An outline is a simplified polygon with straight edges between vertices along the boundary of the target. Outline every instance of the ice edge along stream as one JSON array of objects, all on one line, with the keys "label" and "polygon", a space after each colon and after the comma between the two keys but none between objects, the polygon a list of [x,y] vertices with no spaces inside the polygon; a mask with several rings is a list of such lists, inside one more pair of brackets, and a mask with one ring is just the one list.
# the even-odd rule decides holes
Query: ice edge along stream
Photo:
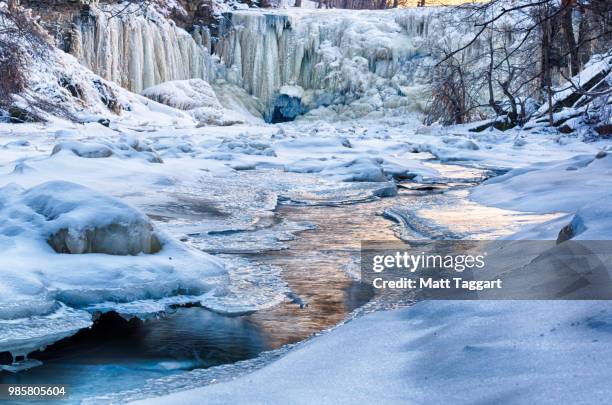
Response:
[{"label": "ice edge along stream", "polygon": [[[44,352],[33,354],[46,362],[42,367],[2,378],[2,382],[32,383],[38,381],[72,379],[74,400],[88,397],[109,399],[109,392],[116,392],[113,399],[140,398],[197,386],[259,367],[280,355],[293,344],[336,326],[363,312],[407,304],[374,297],[371,291],[349,276],[358,269],[359,242],[367,239],[432,238],[481,235],[488,237],[510,232],[516,221],[542,221],[545,217],[524,215],[517,219],[517,213],[483,207],[466,201],[465,190],[490,175],[484,171],[430,162],[443,176],[443,180],[399,183],[398,195],[387,199],[363,195],[361,201],[320,200],[297,204],[289,198],[278,205],[263,231],[270,231],[258,245],[250,240],[252,251],[232,252],[232,247],[262,230],[231,232],[232,243],[212,243],[216,254],[245,266],[277,268],[292,294],[279,305],[237,318],[228,318],[200,308],[175,308],[176,312],[165,314],[159,319],[127,322],[110,312],[94,328],[52,345]],[[269,170],[248,171],[250,176],[269,176]],[[93,372],[96,377],[94,384],[78,377]],[[405,225],[389,222],[394,218],[402,218]],[[214,233],[212,238],[227,238],[228,234]],[[206,247],[208,239],[195,246]],[[224,253],[220,245],[225,245],[229,251]],[[279,243],[270,244],[270,236]],[[236,368],[227,366],[238,361]],[[436,222],[436,217],[442,218],[442,224]],[[458,216],[455,210],[464,211]]]}]

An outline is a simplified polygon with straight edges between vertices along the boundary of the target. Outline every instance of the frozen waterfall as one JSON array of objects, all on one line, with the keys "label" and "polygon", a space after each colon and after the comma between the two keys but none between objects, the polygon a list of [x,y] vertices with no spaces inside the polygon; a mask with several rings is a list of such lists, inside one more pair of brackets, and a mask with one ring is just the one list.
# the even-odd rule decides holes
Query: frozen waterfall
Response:
[{"label": "frozen waterfall", "polygon": [[74,29],[71,53],[84,65],[107,80],[111,80],[132,91],[139,92],[146,88],[166,81],[193,78],[200,78],[211,81],[214,73],[213,59],[206,47],[207,43],[205,30],[195,29],[193,36],[151,9],[147,10],[145,14],[136,11],[114,16],[112,6],[104,9],[92,7],[87,15],[84,15]]},{"label": "frozen waterfall", "polygon": [[374,104],[403,104],[397,97],[408,97],[419,85],[427,82],[430,50],[428,42],[435,19],[434,13],[427,10],[352,11],[340,10],[295,10],[261,11],[246,10],[226,14],[226,25],[222,27],[215,51],[227,69],[226,75],[229,82],[241,85],[250,93],[261,99],[268,107],[267,116],[272,115],[275,105],[287,106],[287,95],[280,90],[293,87],[303,95],[301,100],[306,110],[329,104],[347,104],[365,96],[371,97]]},{"label": "frozen waterfall", "polygon": [[105,78],[137,92],[166,81],[200,78],[208,81],[239,86],[258,99],[262,114],[269,121],[275,122],[292,119],[306,112],[327,114],[318,107],[335,106],[335,113],[349,119],[372,114],[402,116],[422,111],[431,79],[433,45],[437,42],[459,43],[466,35],[445,27],[438,14],[441,9],[350,10],[309,10],[305,9],[265,10],[242,10],[225,13],[211,54],[211,37],[207,28],[194,26],[191,35],[152,9],[111,17],[106,9],[92,7],[76,26],[71,52],[86,66]]}]

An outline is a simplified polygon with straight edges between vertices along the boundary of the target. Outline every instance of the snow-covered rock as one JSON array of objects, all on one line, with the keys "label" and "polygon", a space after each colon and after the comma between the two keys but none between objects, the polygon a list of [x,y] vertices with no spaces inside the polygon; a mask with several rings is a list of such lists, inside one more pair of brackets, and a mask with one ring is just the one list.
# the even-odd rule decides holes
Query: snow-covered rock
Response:
[{"label": "snow-covered rock", "polygon": [[187,111],[202,107],[216,108],[220,109],[222,107],[218,100],[212,87],[205,81],[201,79],[191,79],[189,80],[169,81],[148,88],[142,91],[142,95],[146,97],[161,103],[178,109]]},{"label": "snow-covered rock", "polygon": [[[205,295],[226,282],[226,273],[222,264],[208,255],[187,247],[155,229],[146,216],[126,203],[77,184],[61,181],[53,181],[25,190],[13,183],[0,189],[0,310],[0,351],[13,351],[23,354],[42,347],[89,325],[90,321],[83,310],[103,304],[106,310],[113,309],[113,303],[124,303],[161,300],[167,305],[177,302],[201,302]],[[133,305],[135,312],[139,305]]]},{"label": "snow-covered rock", "polygon": [[45,218],[45,232],[49,235],[48,242],[56,252],[76,254],[91,253],[103,253],[117,255],[136,255],[142,253],[155,253],[161,250],[161,243],[148,218],[132,207],[116,199],[104,195],[82,186],[72,183],[56,181],[42,184],[23,193],[22,198],[24,203],[35,212]]},{"label": "snow-covered rock", "polygon": [[103,143],[99,142],[68,141],[57,143],[53,148],[51,155],[56,155],[62,153],[71,153],[82,158],[107,158],[113,156],[120,158],[141,158],[152,163],[163,163],[161,159],[150,147],[143,147],[137,140],[133,140],[126,143],[120,142],[114,144],[107,142]]},{"label": "snow-covered rock", "polygon": [[205,81],[201,79],[191,79],[189,80],[171,81],[147,88],[141,93],[146,97],[158,102],[187,112],[201,124],[218,125],[231,125],[246,122],[239,112],[229,110],[224,108],[219,101],[212,87]]},{"label": "snow-covered rock", "polygon": [[73,141],[74,142],[62,142],[55,145],[52,151],[52,156],[66,150],[71,152],[80,157],[87,158],[105,158],[113,155],[113,150],[107,145],[95,143],[85,143]]},{"label": "snow-covered rock", "polygon": [[609,205],[612,200],[612,193],[588,203],[579,208],[577,212],[572,217],[569,223],[560,231],[559,239],[588,240],[608,240],[612,239],[612,207]]}]

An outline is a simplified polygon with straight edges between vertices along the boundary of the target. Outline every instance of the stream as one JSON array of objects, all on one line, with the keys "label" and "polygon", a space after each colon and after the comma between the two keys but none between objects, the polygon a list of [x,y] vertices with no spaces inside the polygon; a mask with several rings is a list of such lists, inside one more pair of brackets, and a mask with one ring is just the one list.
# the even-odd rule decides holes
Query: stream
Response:
[{"label": "stream", "polygon": [[[495,238],[515,231],[521,226],[550,219],[545,215],[532,215],[481,206],[468,200],[468,189],[492,174],[482,170],[430,162],[444,177],[444,181],[399,183],[397,197],[371,199],[349,204],[299,204],[294,201],[286,201],[278,205],[268,223],[272,227],[289,224],[303,224],[294,231],[295,237],[286,237],[281,248],[247,249],[238,252],[214,245],[213,253],[230,260],[244,260],[253,265],[278,269],[291,294],[278,305],[249,314],[230,317],[197,306],[175,308],[170,312],[143,322],[135,319],[128,321],[113,312],[100,317],[94,326],[30,356],[44,362],[42,366],[16,374],[0,373],[0,383],[17,383],[21,384],[54,383],[70,385],[70,402],[79,402],[85,398],[96,397],[102,402],[113,392],[137,392],[158,393],[210,383],[215,380],[188,372],[257,358],[261,353],[275,350],[301,341],[341,323],[367,303],[371,310],[391,308],[399,303],[376,295],[358,281],[360,242],[366,240],[392,240],[416,238]],[[252,235],[247,231],[232,236],[252,244]],[[170,381],[173,388],[164,387],[163,380]]]}]

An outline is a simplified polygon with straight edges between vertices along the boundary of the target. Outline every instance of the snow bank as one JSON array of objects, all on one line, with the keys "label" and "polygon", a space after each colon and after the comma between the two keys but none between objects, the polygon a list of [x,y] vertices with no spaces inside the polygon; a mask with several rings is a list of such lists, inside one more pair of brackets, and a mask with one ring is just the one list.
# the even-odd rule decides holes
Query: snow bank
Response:
[{"label": "snow bank", "polygon": [[167,82],[145,89],[142,93],[145,97],[161,103],[187,112],[201,124],[218,125],[230,125],[242,123],[246,121],[239,112],[225,109],[218,100],[214,90],[206,81],[199,79],[192,79],[190,80],[184,80]]},{"label": "snow bank", "polygon": [[548,212],[574,212],[582,206],[595,200],[601,199],[609,194],[612,189],[612,179],[609,175],[612,171],[612,157],[608,154],[599,159],[594,155],[582,155],[566,160],[531,165],[525,168],[516,169],[487,181],[472,191],[470,197],[484,204],[515,210],[543,213]]},{"label": "snow bank", "polygon": [[232,403],[241,404],[264,403],[324,404],[385,403],[466,403],[498,402],[555,404],[561,402],[605,402],[612,394],[608,380],[609,370],[612,365],[612,306],[605,302],[532,301],[528,302],[493,301],[453,302],[427,301],[406,309],[376,313],[362,317],[301,345],[277,361],[255,372],[230,381],[139,402],[149,404],[181,403],[196,404],[206,397],[206,403],[217,404]]},{"label": "snow bank", "polygon": [[163,300],[168,306],[174,301],[182,302],[184,295],[192,295],[191,303],[203,300],[205,295],[226,282],[226,273],[221,263],[208,255],[188,248],[156,230],[145,215],[125,203],[74,183],[53,181],[25,190],[14,184],[0,188],[0,274],[2,281],[0,294],[0,351],[28,352],[39,348],[90,324],[90,320],[82,310],[104,303],[127,303],[142,300]]}]

